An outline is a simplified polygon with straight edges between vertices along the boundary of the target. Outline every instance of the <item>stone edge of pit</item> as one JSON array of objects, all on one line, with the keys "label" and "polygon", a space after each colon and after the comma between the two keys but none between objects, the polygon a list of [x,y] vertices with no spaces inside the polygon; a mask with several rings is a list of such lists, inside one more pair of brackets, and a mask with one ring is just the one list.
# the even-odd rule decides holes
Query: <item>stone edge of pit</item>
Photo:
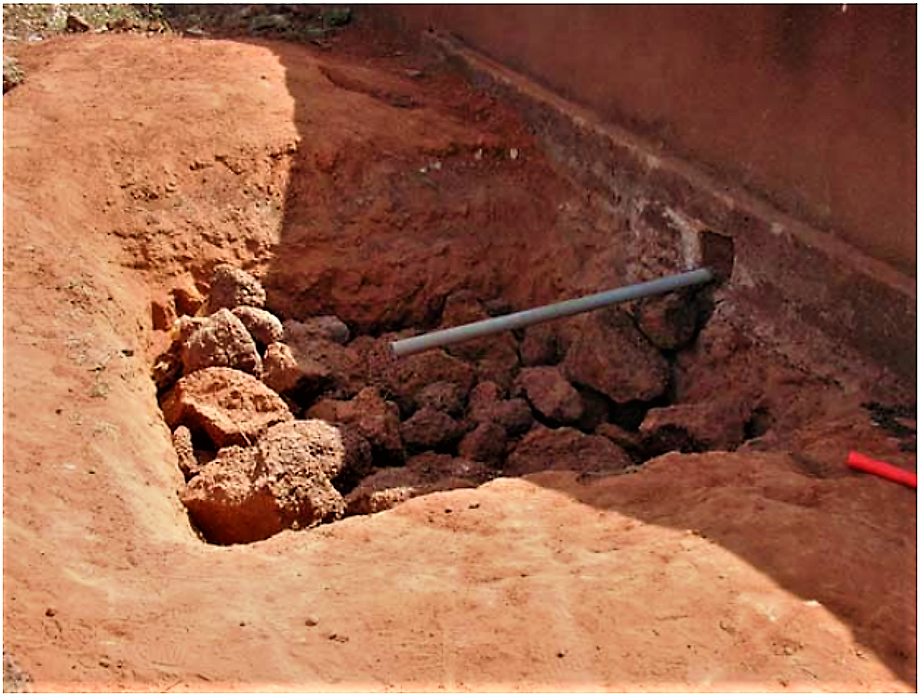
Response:
[{"label": "stone edge of pit", "polygon": [[573,103],[470,48],[453,37],[431,32],[423,35],[423,44],[458,67],[476,86],[496,95],[520,114],[551,161],[580,186],[601,195],[619,207],[634,205],[637,200],[656,200],[677,218],[734,239],[735,264],[726,299],[730,302],[734,319],[760,338],[779,347],[793,362],[815,368],[836,382],[877,393],[913,395],[916,383],[916,281],[836,238],[778,210],[745,190],[720,182],[683,161],[663,154],[640,138],[600,119],[594,112]]}]

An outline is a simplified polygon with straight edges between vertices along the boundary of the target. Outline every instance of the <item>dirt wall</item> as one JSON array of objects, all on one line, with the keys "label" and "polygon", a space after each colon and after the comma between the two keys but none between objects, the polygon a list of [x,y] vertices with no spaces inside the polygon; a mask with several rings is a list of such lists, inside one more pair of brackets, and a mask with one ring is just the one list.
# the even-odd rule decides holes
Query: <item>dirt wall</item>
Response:
[{"label": "dirt wall", "polygon": [[740,183],[790,214],[838,236],[864,252],[915,277],[916,264],[916,8],[912,6],[562,6],[394,5],[389,8],[408,28],[446,31],[495,59],[538,80],[564,96],[585,105],[667,151],[689,159],[719,178]]}]

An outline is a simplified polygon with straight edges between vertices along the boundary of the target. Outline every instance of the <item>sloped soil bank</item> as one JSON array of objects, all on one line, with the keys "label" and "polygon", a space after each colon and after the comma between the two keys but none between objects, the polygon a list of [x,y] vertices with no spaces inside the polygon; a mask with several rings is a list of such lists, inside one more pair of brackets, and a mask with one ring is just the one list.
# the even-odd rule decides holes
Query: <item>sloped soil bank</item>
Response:
[{"label": "sloped soil bank", "polygon": [[653,203],[633,211],[576,188],[544,158],[514,114],[459,80],[449,65],[359,24],[323,49],[280,43],[98,35],[53,39],[18,51],[29,78],[4,98],[4,660],[39,691],[406,690],[911,690],[916,680],[916,504],[914,491],[850,471],[842,464],[850,448],[913,468],[914,412],[903,394],[873,394],[824,378],[736,328],[733,282],[398,360],[385,351],[390,340],[677,271],[684,265]]}]

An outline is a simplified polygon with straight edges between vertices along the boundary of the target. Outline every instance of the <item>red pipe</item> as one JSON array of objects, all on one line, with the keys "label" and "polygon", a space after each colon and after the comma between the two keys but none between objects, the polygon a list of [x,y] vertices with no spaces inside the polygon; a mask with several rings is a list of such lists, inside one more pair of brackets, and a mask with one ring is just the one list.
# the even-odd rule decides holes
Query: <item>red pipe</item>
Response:
[{"label": "red pipe", "polygon": [[915,488],[917,488],[917,474],[908,471],[884,462],[872,459],[855,451],[850,451],[847,460],[847,465],[854,469],[860,470],[872,474]]}]

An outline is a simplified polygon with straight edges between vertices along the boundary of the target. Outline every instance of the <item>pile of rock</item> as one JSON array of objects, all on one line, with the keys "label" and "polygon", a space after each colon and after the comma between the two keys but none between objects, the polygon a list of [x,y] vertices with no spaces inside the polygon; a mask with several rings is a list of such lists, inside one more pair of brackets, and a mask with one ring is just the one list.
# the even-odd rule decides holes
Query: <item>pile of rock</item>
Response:
[{"label": "pile of rock", "polygon": [[[187,484],[180,494],[195,524],[210,541],[225,544],[261,540],[284,529],[308,527],[346,515],[377,512],[413,496],[435,490],[476,485],[499,475],[519,476],[551,468],[590,473],[622,473],[661,449],[736,448],[745,437],[743,425],[756,404],[749,400],[667,406],[679,350],[695,339],[703,318],[693,297],[658,299],[630,309],[598,312],[564,321],[398,359],[389,354],[388,342],[417,332],[352,337],[347,325],[333,315],[283,321],[265,308],[266,293],[254,276],[226,264],[214,268],[207,297],[195,301],[177,291],[170,306],[155,305],[154,326],[172,328],[172,346],[158,358],[153,373]],[[446,297],[439,326],[451,326],[489,317],[488,306],[465,290]]]},{"label": "pile of rock", "polygon": [[208,298],[200,304],[179,295],[170,306],[159,302],[154,307],[154,326],[164,327],[174,311],[191,311],[172,322],[172,346],[158,358],[153,371],[165,420],[171,428],[180,466],[188,481],[180,495],[196,525],[210,541],[226,544],[264,539],[284,529],[304,527],[341,517],[346,508],[340,489],[372,472],[372,446],[358,429],[340,428],[325,421],[297,419],[301,404],[345,381],[346,365],[353,364],[351,353],[341,345],[349,339],[348,328],[336,318],[318,318],[308,323],[285,323],[264,308],[266,293],[254,276],[228,265],[218,265],[213,271]]}]

